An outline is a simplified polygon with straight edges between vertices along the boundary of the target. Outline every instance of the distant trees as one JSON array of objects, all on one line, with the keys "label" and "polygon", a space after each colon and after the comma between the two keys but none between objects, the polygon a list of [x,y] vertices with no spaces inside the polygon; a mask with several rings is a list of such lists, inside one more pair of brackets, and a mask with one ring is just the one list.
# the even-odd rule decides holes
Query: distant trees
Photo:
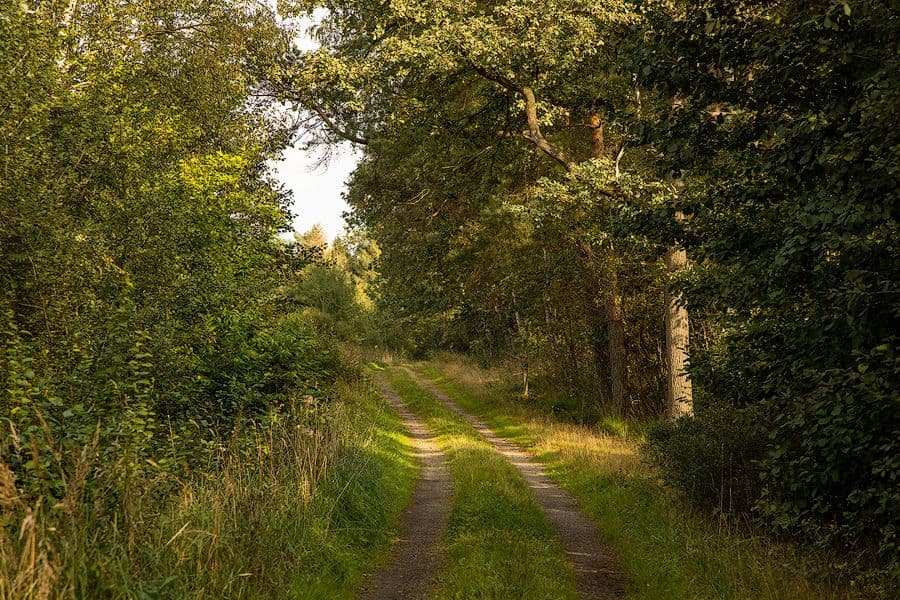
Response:
[{"label": "distant trees", "polygon": [[296,278],[287,286],[286,295],[293,305],[301,309],[307,321],[315,325],[322,334],[333,336],[344,341],[378,344],[374,323],[375,313],[372,297],[376,276],[375,261],[380,253],[378,246],[358,229],[338,237],[330,245],[321,226],[316,225],[308,231],[295,234],[296,243],[306,250],[301,253],[315,258],[296,274]]}]

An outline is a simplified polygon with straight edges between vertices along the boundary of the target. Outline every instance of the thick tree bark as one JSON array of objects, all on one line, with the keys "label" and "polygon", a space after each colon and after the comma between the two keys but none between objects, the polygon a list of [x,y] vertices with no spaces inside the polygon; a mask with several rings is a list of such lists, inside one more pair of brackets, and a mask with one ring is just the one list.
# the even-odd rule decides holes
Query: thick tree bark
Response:
[{"label": "thick tree bark", "polygon": [[591,154],[592,158],[601,158],[605,152],[605,148],[604,129],[602,121],[599,115],[595,114],[589,114],[587,121],[587,125],[591,132]]},{"label": "thick tree bark", "polygon": [[557,161],[562,167],[568,171],[572,170],[572,164],[564,153],[558,148],[549,143],[543,135],[540,129],[539,120],[537,113],[537,102],[533,90],[526,86],[521,88],[520,92],[525,100],[525,115],[529,130],[523,133],[523,137],[531,142],[546,154]]},{"label": "thick tree bark", "polygon": [[[666,295],[666,310],[665,321],[667,368],[666,410],[668,419],[672,422],[682,416],[693,414],[692,382],[686,370],[689,358],[688,350],[689,342],[689,315],[680,293],[674,293],[670,288]],[[675,273],[687,266],[687,255],[683,248],[676,244],[667,249],[665,262],[670,273]]]}]

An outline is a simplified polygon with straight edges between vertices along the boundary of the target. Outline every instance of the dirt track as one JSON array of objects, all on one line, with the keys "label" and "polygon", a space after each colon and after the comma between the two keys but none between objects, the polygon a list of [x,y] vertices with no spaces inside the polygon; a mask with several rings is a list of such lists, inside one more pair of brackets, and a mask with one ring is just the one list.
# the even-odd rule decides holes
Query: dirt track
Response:
[{"label": "dirt track", "polygon": [[452,399],[435,385],[407,369],[407,373],[422,387],[463,418],[482,435],[516,467],[525,479],[563,544],[575,571],[579,593],[584,599],[616,599],[624,596],[626,578],[613,552],[601,540],[592,521],[582,513],[573,497],[554,483],[544,472],[541,466],[516,445],[495,435],[483,421],[461,409]]},{"label": "dirt track", "polygon": [[[403,401],[385,381],[378,379],[380,392],[401,417],[412,438],[417,459],[422,463],[422,471],[409,506],[404,513],[400,539],[394,546],[385,565],[367,578],[360,589],[359,597],[365,600],[399,600],[428,598],[446,558],[441,546],[441,538],[450,515],[453,499],[452,477],[445,465],[445,458],[427,427],[408,409]],[[554,483],[544,472],[541,466],[518,446],[495,435],[483,421],[461,409],[449,396],[429,381],[406,369],[407,373],[423,388],[463,418],[504,456],[523,476],[563,545],[575,572],[578,590],[582,598],[604,600],[620,599],[624,596],[626,579],[615,555],[601,540],[592,521],[582,513],[573,497]]]},{"label": "dirt track", "polygon": [[413,441],[415,456],[423,466],[409,506],[403,515],[400,538],[393,547],[386,564],[366,579],[360,589],[359,597],[365,600],[391,600],[426,599],[445,558],[440,541],[448,521],[453,501],[453,486],[451,476],[445,465],[445,458],[434,440],[434,436],[420,420],[410,412],[396,393],[383,381],[379,380],[379,388],[384,397],[399,414]]}]

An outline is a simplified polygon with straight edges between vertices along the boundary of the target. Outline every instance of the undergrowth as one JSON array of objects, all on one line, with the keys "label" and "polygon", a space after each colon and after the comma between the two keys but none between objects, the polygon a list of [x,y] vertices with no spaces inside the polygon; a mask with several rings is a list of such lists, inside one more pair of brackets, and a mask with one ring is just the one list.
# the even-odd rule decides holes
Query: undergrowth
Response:
[{"label": "undergrowth", "polygon": [[528,448],[547,468],[552,477],[578,499],[583,509],[595,520],[604,539],[619,554],[632,581],[628,598],[669,600],[675,598],[759,598],[784,600],[865,597],[866,591],[847,589],[829,579],[816,559],[791,546],[778,543],[750,524],[703,514],[690,509],[677,494],[662,485],[653,469],[641,459],[642,428],[607,420],[593,427],[566,422],[548,414],[539,401],[525,400],[500,372],[487,370],[458,360],[444,360],[428,365],[419,365],[417,370],[454,398],[462,407],[486,421],[497,434]]},{"label": "undergrowth", "polygon": [[407,503],[416,471],[400,422],[361,377],[337,383],[333,400],[323,404],[309,397],[233,432],[207,466],[180,477],[170,474],[131,480],[126,492],[113,507],[85,502],[85,487],[104,488],[104,481],[93,480],[96,447],[87,446],[68,458],[66,490],[63,500],[51,506],[39,499],[30,504],[18,490],[13,472],[0,461],[0,503],[3,526],[0,530],[0,600],[25,600],[53,598],[350,598],[362,574],[385,549],[398,527],[400,509]]}]

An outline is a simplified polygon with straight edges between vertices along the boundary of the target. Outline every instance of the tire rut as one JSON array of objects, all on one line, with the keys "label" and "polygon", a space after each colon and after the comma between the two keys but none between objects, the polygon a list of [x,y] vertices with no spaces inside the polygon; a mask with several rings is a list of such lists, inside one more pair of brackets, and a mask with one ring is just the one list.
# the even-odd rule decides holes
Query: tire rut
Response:
[{"label": "tire rut", "polygon": [[446,559],[441,540],[450,516],[453,498],[453,485],[451,476],[445,464],[445,457],[434,440],[434,436],[421,420],[410,411],[396,392],[379,377],[377,383],[380,391],[389,404],[398,412],[414,446],[414,455],[423,467],[408,507],[403,514],[399,540],[392,547],[386,565],[366,577],[359,591],[359,598],[366,600],[417,600],[427,598]]},{"label": "tire rut", "polygon": [[515,466],[525,479],[562,543],[575,571],[578,590],[584,599],[610,600],[623,598],[627,579],[614,552],[601,540],[594,524],[580,509],[574,498],[567,492],[556,485],[533,458],[516,444],[498,437],[482,420],[466,412],[438,387],[409,369],[404,369],[416,382],[444,404],[463,418]]}]

